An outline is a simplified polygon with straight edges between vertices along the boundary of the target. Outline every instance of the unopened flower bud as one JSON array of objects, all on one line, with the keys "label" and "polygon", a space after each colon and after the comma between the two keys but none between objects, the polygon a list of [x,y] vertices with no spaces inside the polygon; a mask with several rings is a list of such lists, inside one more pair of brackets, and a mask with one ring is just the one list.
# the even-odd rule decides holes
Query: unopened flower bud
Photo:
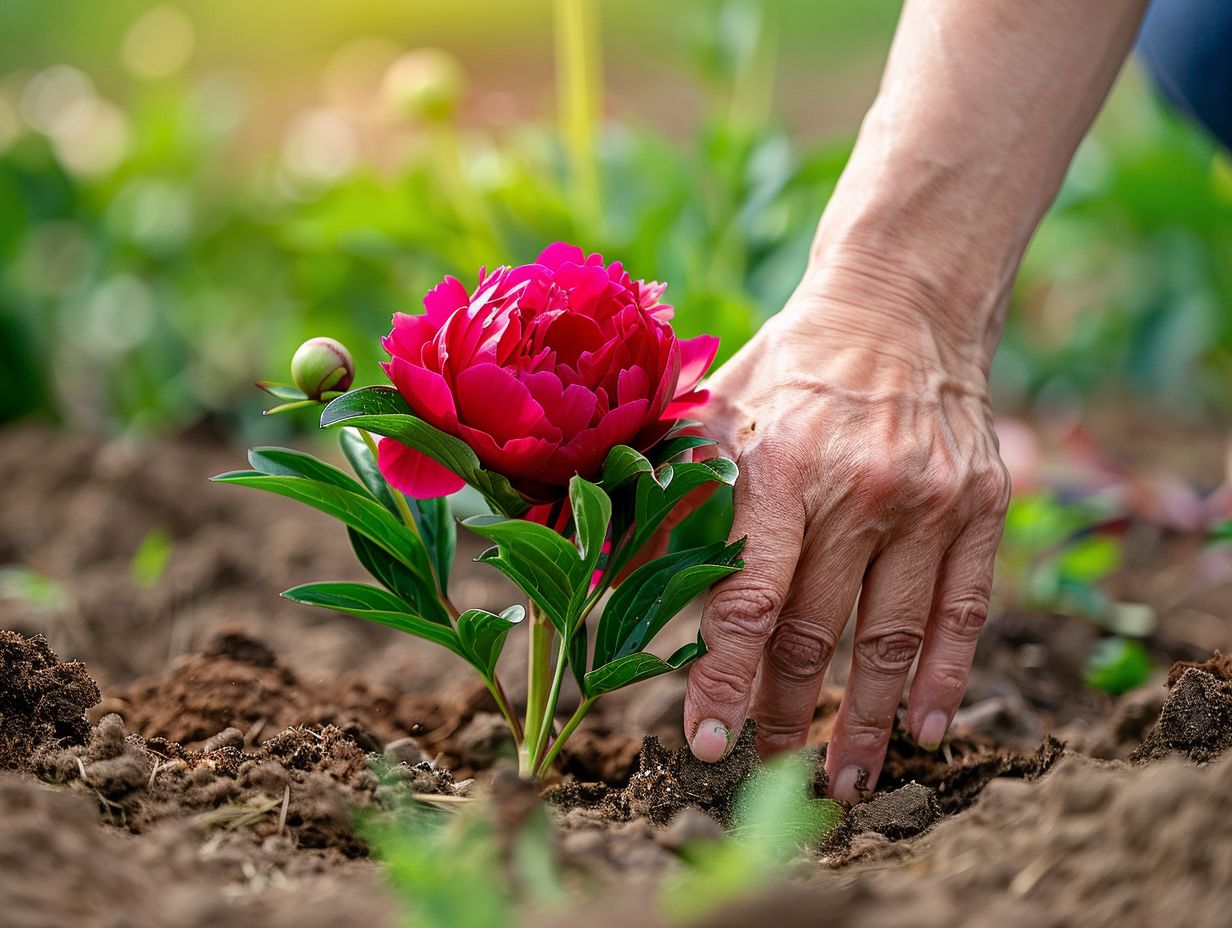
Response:
[{"label": "unopened flower bud", "polygon": [[291,362],[292,379],[296,387],[311,399],[318,400],[327,392],[344,392],[350,387],[354,379],[354,362],[348,350],[339,341],[325,337],[316,337],[304,342],[296,351]]},{"label": "unopened flower bud", "polygon": [[386,103],[392,111],[429,122],[444,122],[452,117],[464,92],[465,78],[462,68],[453,56],[439,49],[423,48],[405,54],[390,65],[384,77],[382,93]]}]

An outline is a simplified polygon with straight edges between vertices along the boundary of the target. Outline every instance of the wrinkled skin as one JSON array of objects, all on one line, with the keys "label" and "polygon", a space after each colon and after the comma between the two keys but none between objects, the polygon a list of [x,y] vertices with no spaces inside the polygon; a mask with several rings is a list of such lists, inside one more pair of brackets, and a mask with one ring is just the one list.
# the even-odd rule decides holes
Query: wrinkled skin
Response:
[{"label": "wrinkled skin", "polygon": [[980,628],[987,614],[995,553],[1008,500],[1008,475],[998,456],[987,391],[988,350],[932,323],[911,289],[884,273],[876,286],[849,261],[830,261],[813,268],[791,302],[709,381],[713,399],[701,414],[722,451],[739,462],[733,537],[748,535],[745,569],[712,589],[701,628],[710,651],[691,668],[684,724],[695,754],[705,761],[721,757],[747,714],[759,721],[759,749],[767,754],[803,746],[824,674],[857,600],[854,661],[826,761],[835,795],[853,802],[876,783],[910,667],[920,657],[909,700],[909,730],[922,745],[936,748],[959,705]]}]

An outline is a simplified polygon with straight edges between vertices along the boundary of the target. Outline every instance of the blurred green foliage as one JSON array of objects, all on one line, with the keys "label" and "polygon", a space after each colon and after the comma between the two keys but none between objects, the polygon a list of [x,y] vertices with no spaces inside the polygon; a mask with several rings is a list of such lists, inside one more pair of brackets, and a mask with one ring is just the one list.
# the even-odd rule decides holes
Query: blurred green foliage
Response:
[{"label": "blurred green foliage", "polygon": [[[594,141],[598,210],[580,202],[575,147],[566,152],[554,127],[537,118],[493,116],[472,105],[459,119],[426,119],[383,105],[381,81],[404,39],[470,37],[488,75],[550,51],[551,6],[541,1],[517,10],[486,2],[480,25],[463,25],[460,12],[424,8],[402,23],[398,5],[379,0],[288,19],[287,33],[221,43],[231,22],[265,23],[281,8],[158,7],[134,0],[98,8],[73,1],[84,18],[55,45],[46,41],[50,7],[15,1],[0,12],[5,60],[22,67],[0,78],[0,368],[17,388],[0,391],[0,422],[35,412],[109,430],[166,431],[212,415],[243,429],[287,427],[258,421],[260,399],[247,387],[259,376],[285,380],[290,352],[306,337],[327,333],[355,352],[359,382],[378,381],[378,341],[393,310],[416,311],[422,293],[447,272],[471,282],[479,265],[530,260],[545,243],[561,238],[623,260],[635,275],[667,280],[683,334],[717,333],[727,357],[788,297],[803,267],[813,228],[847,156],[849,124],[833,142],[800,144],[771,113],[804,82],[822,111],[876,74],[897,5],[765,5],[743,0],[700,0],[671,11],[642,1],[604,10],[613,83],[648,54],[644,39],[653,25],[661,97],[689,85],[667,133],[636,116],[608,117]],[[1232,170],[1198,134],[1163,112],[1131,75],[1083,149],[1026,262],[994,379],[1001,406],[1075,404],[1099,391],[1129,392],[1187,416],[1232,409]],[[290,84],[299,89],[283,112],[269,102]],[[808,50],[834,52],[807,73]]]}]

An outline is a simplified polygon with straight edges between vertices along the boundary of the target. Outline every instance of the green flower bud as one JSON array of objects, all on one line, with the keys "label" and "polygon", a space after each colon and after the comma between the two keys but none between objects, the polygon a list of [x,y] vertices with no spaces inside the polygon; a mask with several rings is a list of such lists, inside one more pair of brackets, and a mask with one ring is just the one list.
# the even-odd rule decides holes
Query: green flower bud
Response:
[{"label": "green flower bud", "polygon": [[351,385],[354,379],[354,364],[351,354],[340,342],[328,337],[316,337],[304,342],[296,351],[291,362],[292,379],[296,387],[313,400],[320,400],[323,394],[330,392],[345,392]]},{"label": "green flower bud", "polygon": [[382,91],[386,103],[392,111],[417,119],[432,122],[444,122],[452,117],[465,90],[465,75],[458,61],[449,53],[433,48],[424,48],[407,53],[393,62],[385,74]]}]

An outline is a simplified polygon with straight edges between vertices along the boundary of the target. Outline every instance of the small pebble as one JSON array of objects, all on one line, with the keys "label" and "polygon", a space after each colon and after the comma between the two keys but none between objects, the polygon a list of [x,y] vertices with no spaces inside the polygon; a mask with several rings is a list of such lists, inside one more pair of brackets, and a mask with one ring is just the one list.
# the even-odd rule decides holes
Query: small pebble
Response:
[{"label": "small pebble", "polygon": [[206,754],[228,748],[242,749],[244,745],[244,733],[235,727],[228,727],[206,741],[203,748]]}]

